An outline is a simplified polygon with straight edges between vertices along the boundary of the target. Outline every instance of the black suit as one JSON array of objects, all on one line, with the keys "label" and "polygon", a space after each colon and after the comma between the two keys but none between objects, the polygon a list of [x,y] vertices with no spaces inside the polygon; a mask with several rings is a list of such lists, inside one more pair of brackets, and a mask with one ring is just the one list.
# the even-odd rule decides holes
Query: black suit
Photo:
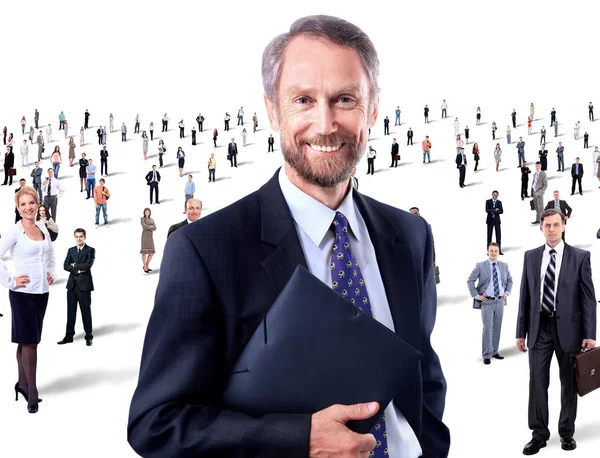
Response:
[{"label": "black suit", "polygon": [[12,151],[8,152],[5,153],[4,164],[4,169],[5,179],[3,184],[6,185],[12,185],[13,177],[11,174],[9,177],[9,169],[13,168],[14,166],[14,154]]},{"label": "black suit", "polygon": [[177,223],[173,225],[169,228],[167,238],[174,232],[188,224],[187,217],[185,220],[179,223]]},{"label": "black suit", "polygon": [[154,171],[151,170],[145,177],[147,183],[150,187],[150,204],[154,203],[153,202],[153,191],[154,191],[156,203],[160,203],[159,200],[159,183],[161,179],[160,173],[156,170],[156,181],[152,181],[153,179],[153,175]]},{"label": "black suit", "polygon": [[500,247],[501,252],[501,219],[500,215],[503,213],[503,209],[502,202],[498,200],[494,203],[493,199],[487,199],[486,202],[486,210],[487,216],[486,220],[487,228],[487,247],[491,243],[492,237],[492,233],[495,229],[496,242]]},{"label": "black suit", "polygon": [[[274,177],[257,191],[213,214],[177,231],[166,243],[154,308],[147,328],[138,383],[131,405],[128,427],[128,441],[136,452],[145,458],[217,456],[222,457],[271,457],[304,458],[308,456],[311,414],[273,414],[255,418],[241,413],[223,410],[219,403],[229,372],[262,319],[298,266],[307,264],[294,222],[278,181],[279,170]],[[446,458],[450,443],[448,430],[441,420],[444,409],[446,384],[439,362],[430,342],[436,311],[435,286],[432,261],[432,238],[429,226],[424,220],[354,192],[354,201],[366,224],[376,255],[397,335],[423,353],[419,367],[393,400],[413,429],[426,457]]]},{"label": "black suit", "polygon": [[522,200],[526,197],[528,197],[528,185],[529,175],[531,172],[529,168],[530,167],[525,167],[521,166],[521,196]]},{"label": "black suit", "polygon": [[274,152],[274,137],[271,137],[271,135],[268,139],[268,152]]},{"label": "black suit", "polygon": [[395,159],[395,156],[399,155],[399,144],[395,142],[393,144],[392,142],[391,154],[391,158],[392,162],[390,167],[397,167],[398,163],[398,161],[399,160]]},{"label": "black suit", "polygon": [[576,164],[572,164],[571,172],[572,180],[572,190],[571,194],[574,194],[576,182],[578,183],[579,193],[582,194],[582,178],[584,173],[583,164],[579,163],[578,165]]},{"label": "black suit", "polygon": [[414,134],[412,130],[408,130],[407,133],[407,147],[410,143],[411,146],[413,143],[413,138]]},{"label": "black suit", "polygon": [[389,119],[386,117],[384,120],[384,135],[389,135]]},{"label": "black suit", "polygon": [[95,258],[95,249],[85,244],[79,253],[77,246],[70,248],[64,262],[64,270],[70,272],[66,287],[67,289],[67,302],[68,312],[65,339],[72,341],[75,334],[75,326],[77,311],[77,302],[80,307],[86,340],[92,340],[91,293],[94,289],[91,271]]},{"label": "black suit", "polygon": [[558,360],[561,383],[561,409],[559,421],[559,433],[561,437],[573,436],[577,405],[577,395],[572,392],[571,365],[571,356],[580,351],[583,339],[596,339],[596,301],[591,273],[590,252],[564,244],[562,263],[559,274],[555,302],[554,317],[548,317],[541,310],[540,296],[543,283],[541,275],[542,261],[545,245],[525,252],[517,323],[516,338],[528,338],[530,374],[528,420],[535,439],[543,441],[550,437],[548,426],[548,392],[550,364],[554,351]]},{"label": "black suit", "polygon": [[231,167],[237,167],[237,155],[238,153],[237,144],[232,142],[228,146],[228,154],[230,158]]},{"label": "black suit", "polygon": [[547,169],[547,162],[548,150],[544,149],[545,150],[539,150],[538,156],[539,156],[541,164],[541,169],[542,171],[546,171]]},{"label": "black suit", "polygon": [[465,183],[466,169],[467,159],[465,154],[464,153],[460,153],[456,155],[456,157],[455,161],[459,172],[459,185],[461,188],[465,186],[464,181]]},{"label": "black suit", "polygon": [[[22,219],[22,218],[18,209],[18,207],[15,207],[15,223]],[[20,187],[16,189],[15,190],[15,194],[18,193],[21,188]]]}]

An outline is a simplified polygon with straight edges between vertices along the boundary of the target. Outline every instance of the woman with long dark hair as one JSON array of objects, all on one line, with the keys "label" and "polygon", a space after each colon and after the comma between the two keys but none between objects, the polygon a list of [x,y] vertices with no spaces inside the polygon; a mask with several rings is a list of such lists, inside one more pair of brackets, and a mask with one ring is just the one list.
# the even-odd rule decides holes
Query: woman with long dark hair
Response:
[{"label": "woman with long dark hair", "polygon": [[140,254],[142,255],[143,267],[144,272],[148,273],[153,270],[149,268],[149,264],[155,252],[153,237],[153,233],[156,229],[156,225],[151,217],[151,211],[149,208],[145,208],[141,220],[141,224],[143,229],[141,239],[141,249]]}]

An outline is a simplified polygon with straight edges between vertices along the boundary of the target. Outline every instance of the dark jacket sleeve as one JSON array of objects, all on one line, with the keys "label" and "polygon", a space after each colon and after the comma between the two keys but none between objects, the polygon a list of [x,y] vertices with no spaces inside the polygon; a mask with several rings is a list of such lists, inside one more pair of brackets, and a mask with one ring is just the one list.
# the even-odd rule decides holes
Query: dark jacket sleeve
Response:
[{"label": "dark jacket sleeve", "polygon": [[590,253],[586,251],[581,267],[581,281],[582,297],[583,339],[589,339],[596,340],[596,335],[597,319],[596,315],[597,309],[597,305],[591,271]]},{"label": "dark jacket sleeve", "polygon": [[88,247],[83,254],[85,254],[85,257],[83,261],[84,262],[76,263],[73,270],[82,270],[89,271],[92,267],[95,260],[95,249],[88,246]]},{"label": "dark jacket sleeve", "polygon": [[227,335],[223,313],[206,266],[199,251],[185,231],[178,231],[166,242],[154,307],[146,333],[137,388],[131,403],[128,426],[128,440],[133,449],[143,458],[161,458],[234,457],[238,458],[265,457],[307,458],[308,454],[311,415],[276,414],[255,418],[241,413],[220,408],[219,401],[225,386],[229,368],[225,367]]},{"label": "dark jacket sleeve", "polygon": [[71,257],[71,250],[70,248],[67,252],[67,254],[64,263],[64,270],[71,272],[74,270],[76,271],[78,269],[73,269],[73,268],[70,263],[74,263],[74,261]]},{"label": "dark jacket sleeve", "polygon": [[516,338],[526,338],[529,326],[530,306],[530,299],[527,278],[527,252],[524,257],[524,262],[522,274],[517,321]]},{"label": "dark jacket sleeve", "polygon": [[437,304],[436,289],[432,261],[433,240],[430,226],[424,221],[427,233],[427,243],[423,268],[425,282],[424,286],[422,318],[422,341],[420,351],[424,354],[421,363],[423,390],[422,428],[420,442],[424,458],[444,458],[448,456],[450,444],[450,432],[442,420],[444,410],[447,385],[442,370],[439,358],[432,347],[430,337],[435,324]]}]

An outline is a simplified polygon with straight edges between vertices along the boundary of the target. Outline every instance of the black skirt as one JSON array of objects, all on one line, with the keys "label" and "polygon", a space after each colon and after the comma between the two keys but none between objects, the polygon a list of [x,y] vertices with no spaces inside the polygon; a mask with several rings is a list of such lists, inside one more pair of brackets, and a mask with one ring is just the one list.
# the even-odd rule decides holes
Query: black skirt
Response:
[{"label": "black skirt", "polygon": [[44,318],[49,297],[49,293],[35,294],[20,292],[9,290],[9,297],[12,314],[12,342],[19,344],[31,344],[35,345],[40,344]]},{"label": "black skirt", "polygon": [[178,160],[178,168],[184,168],[184,165],[185,159],[182,157],[181,156]]}]

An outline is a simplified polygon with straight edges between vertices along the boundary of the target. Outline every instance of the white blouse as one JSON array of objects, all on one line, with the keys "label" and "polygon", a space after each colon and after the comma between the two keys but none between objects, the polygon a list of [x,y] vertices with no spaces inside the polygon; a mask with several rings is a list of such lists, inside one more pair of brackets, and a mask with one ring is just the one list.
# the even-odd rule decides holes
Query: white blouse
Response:
[{"label": "white blouse", "polygon": [[[37,222],[37,226],[44,235],[44,240],[40,241],[31,240],[26,234],[21,221],[18,221],[5,237],[0,238],[0,258],[2,258],[9,250],[15,267],[15,275],[11,274],[4,262],[0,259],[0,283],[12,291],[36,294],[41,294],[49,292],[49,286],[47,278],[48,271],[55,279],[55,252],[48,231],[43,223]],[[13,276],[26,274],[31,281],[24,286],[17,287]]]}]

